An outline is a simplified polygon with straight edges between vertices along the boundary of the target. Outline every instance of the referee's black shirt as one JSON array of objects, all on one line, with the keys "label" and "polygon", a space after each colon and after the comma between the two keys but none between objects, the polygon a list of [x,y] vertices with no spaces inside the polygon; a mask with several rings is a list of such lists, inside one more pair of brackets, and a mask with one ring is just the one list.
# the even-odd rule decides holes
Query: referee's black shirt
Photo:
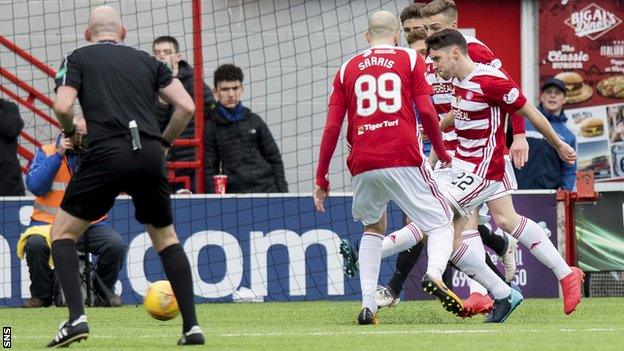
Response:
[{"label": "referee's black shirt", "polygon": [[164,64],[145,52],[111,41],[101,41],[75,49],[66,56],[55,78],[56,87],[63,86],[70,86],[78,89],[78,96],[87,124],[89,142],[92,147],[100,141],[111,138],[129,135],[129,121],[133,119],[137,122],[141,136],[160,139],[161,135],[156,118],[155,99],[159,89],[168,85],[172,80],[172,73]]}]

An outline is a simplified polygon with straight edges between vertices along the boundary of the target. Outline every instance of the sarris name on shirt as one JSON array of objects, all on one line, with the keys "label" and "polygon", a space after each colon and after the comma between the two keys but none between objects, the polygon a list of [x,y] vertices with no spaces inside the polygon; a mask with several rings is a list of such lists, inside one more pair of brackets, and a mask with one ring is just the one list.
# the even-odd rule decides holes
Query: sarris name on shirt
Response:
[{"label": "sarris name on shirt", "polygon": [[367,58],[363,61],[358,64],[358,69],[363,70],[371,66],[381,66],[387,68],[392,68],[395,63],[393,60],[391,60],[381,57],[372,56]]}]

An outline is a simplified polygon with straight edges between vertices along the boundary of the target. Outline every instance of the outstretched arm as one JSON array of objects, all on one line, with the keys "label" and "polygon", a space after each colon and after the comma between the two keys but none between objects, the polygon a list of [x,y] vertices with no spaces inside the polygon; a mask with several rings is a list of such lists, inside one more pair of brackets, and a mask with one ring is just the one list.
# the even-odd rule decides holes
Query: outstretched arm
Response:
[{"label": "outstretched arm", "polygon": [[562,140],[561,140],[548,121],[533,105],[528,102],[516,112],[528,118],[531,123],[535,128],[539,132],[544,136],[549,143],[557,152],[562,160],[568,163],[574,163],[577,156],[576,151],[569,145]]}]

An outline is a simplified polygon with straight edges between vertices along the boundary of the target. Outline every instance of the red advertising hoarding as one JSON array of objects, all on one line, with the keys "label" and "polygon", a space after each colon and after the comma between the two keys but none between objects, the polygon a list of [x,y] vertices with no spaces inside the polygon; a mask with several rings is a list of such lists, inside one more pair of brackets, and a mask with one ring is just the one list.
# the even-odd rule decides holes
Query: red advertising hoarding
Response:
[{"label": "red advertising hoarding", "polygon": [[605,180],[624,177],[624,163],[619,161],[624,158],[624,23],[624,2],[617,0],[582,0],[570,1],[566,0],[556,1],[541,0],[539,4],[539,61],[540,84],[553,75],[566,83],[567,95],[565,109],[570,129],[576,134],[578,149],[578,170],[592,170],[597,178]]}]

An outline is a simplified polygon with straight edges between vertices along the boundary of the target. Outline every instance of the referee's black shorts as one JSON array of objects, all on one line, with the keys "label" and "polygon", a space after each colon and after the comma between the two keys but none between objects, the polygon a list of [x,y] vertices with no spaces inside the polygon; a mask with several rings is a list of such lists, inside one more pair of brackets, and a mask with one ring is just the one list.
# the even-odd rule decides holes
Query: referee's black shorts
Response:
[{"label": "referee's black shorts", "polygon": [[137,152],[132,152],[130,139],[123,137],[118,137],[104,141],[92,146],[86,153],[79,168],[73,176],[66,191],[61,207],[65,211],[74,216],[86,220],[93,221],[102,217],[111,209],[118,194],[124,192],[131,196],[135,207],[135,216],[138,221],[144,224],[150,224],[156,227],[164,227],[173,223],[172,209],[164,155],[159,141],[154,139],[141,138],[143,149]]}]

